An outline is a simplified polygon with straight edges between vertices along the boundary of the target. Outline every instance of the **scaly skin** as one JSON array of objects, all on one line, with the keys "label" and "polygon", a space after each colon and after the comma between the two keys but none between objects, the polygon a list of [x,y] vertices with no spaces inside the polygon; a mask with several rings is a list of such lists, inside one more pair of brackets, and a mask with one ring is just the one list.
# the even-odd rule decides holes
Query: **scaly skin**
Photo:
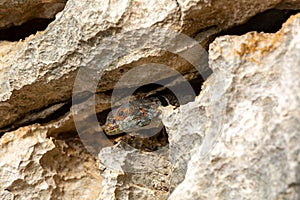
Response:
[{"label": "scaly skin", "polygon": [[125,132],[131,132],[143,129],[156,128],[161,125],[160,115],[161,113],[159,109],[158,109],[161,104],[160,100],[154,96],[149,98],[140,99],[133,101],[128,104],[123,105],[113,110],[109,113],[105,124],[103,127],[103,129],[107,135],[116,135]]}]

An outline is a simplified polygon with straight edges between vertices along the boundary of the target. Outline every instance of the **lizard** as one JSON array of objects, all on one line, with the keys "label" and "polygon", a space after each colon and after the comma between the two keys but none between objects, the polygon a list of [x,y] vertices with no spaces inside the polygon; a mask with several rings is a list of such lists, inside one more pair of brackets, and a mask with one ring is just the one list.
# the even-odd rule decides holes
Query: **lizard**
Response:
[{"label": "lizard", "polygon": [[[121,106],[114,109],[108,114],[106,121],[102,128],[107,135],[110,136],[114,144],[116,144],[121,141],[124,142],[130,146],[140,150],[150,152],[167,145],[168,141],[166,133],[161,120],[161,115],[162,113],[160,107],[163,106],[172,105],[166,97],[160,97],[151,97],[139,98]],[[120,135],[123,133],[130,133],[127,135]]]},{"label": "lizard", "polygon": [[164,95],[153,96],[141,98],[138,98],[113,110],[109,113],[107,117],[106,122],[102,128],[106,134],[111,136],[120,134],[125,132],[128,133],[143,130],[147,130],[155,128],[162,128],[163,126],[161,120],[161,107],[171,105],[177,107],[179,106],[179,102],[177,98],[174,94],[162,94]]}]

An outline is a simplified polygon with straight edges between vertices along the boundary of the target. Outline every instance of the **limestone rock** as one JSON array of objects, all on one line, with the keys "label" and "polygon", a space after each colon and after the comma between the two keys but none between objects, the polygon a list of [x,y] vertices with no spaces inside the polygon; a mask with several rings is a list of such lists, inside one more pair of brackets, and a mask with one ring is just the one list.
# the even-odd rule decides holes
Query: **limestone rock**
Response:
[{"label": "limestone rock", "polygon": [[47,131],[48,127],[44,127],[37,125],[30,126],[21,128],[13,132],[6,133],[0,140],[0,196],[2,200],[15,199],[72,199],[76,198],[85,199],[97,199],[101,191],[101,184],[102,180],[100,176],[98,162],[87,153],[79,140],[73,139],[55,139],[47,137]]},{"label": "limestone rock", "polygon": [[99,159],[105,172],[102,173],[103,181],[103,189],[101,195],[101,199],[113,200],[118,199],[168,199],[170,183],[169,183],[171,168],[168,157],[168,147],[161,151],[147,152],[142,152],[124,143],[119,143],[116,145],[111,147],[103,148],[99,155]]},{"label": "limestone rock", "polygon": [[[268,34],[252,32],[241,36],[225,36],[218,38],[210,45],[209,56],[210,65],[214,72],[207,82],[203,91],[198,100],[200,105],[204,103],[206,98],[217,97],[208,103],[208,107],[224,106],[226,113],[223,120],[222,130],[216,139],[216,143],[206,155],[202,154],[206,138],[211,136],[209,132],[205,131],[204,141],[191,156],[183,182],[179,184],[169,198],[173,200],[178,199],[220,199],[288,199],[295,200],[300,198],[299,178],[300,160],[300,128],[299,124],[300,114],[300,70],[299,66],[300,62],[299,52],[300,44],[300,15],[296,15],[288,20],[280,31],[274,34]],[[194,127],[199,126],[205,129],[205,124],[199,122],[195,117],[192,122]],[[184,146],[180,139],[173,146]],[[211,93],[212,89],[206,87],[218,87],[214,90],[219,94]],[[197,105],[189,104],[185,106],[197,109]],[[221,113],[208,113],[213,118]],[[209,126],[217,132],[217,127]],[[188,148],[184,151],[188,152],[192,148]],[[221,80],[223,84],[217,84]],[[176,126],[175,121],[171,124]],[[224,102],[223,106],[219,102]]]},{"label": "limestone rock", "polygon": [[[167,150],[156,156],[154,152],[143,152],[130,148],[120,151],[120,143],[91,152],[89,148],[77,134],[72,113],[91,107],[103,118],[110,107],[110,95],[118,79],[134,67],[149,63],[161,63],[176,69],[188,80],[196,79],[196,71],[191,64],[175,54],[195,46],[184,46],[174,53],[164,51],[162,45],[177,45],[168,34],[151,34],[154,29],[173,30],[186,34],[205,46],[214,35],[233,26],[243,23],[256,14],[271,8],[298,5],[296,1],[290,0],[243,1],[235,0],[144,1],[140,0],[123,0],[113,1],[93,0],[89,1],[69,0],[64,9],[46,29],[17,42],[0,41],[0,199],[168,199],[200,199],[299,199],[299,139],[299,85],[299,51],[300,43],[299,28],[300,16],[294,16],[277,34],[250,33],[240,36],[226,36],[218,38],[210,47],[209,64],[213,71],[196,100],[178,108],[168,107],[163,110],[163,122],[169,135],[169,145]],[[98,88],[91,92],[89,87],[83,93],[73,90],[77,72],[81,69],[87,69],[87,76],[79,84],[84,87],[102,75]],[[80,123],[84,123],[83,129],[96,133],[90,126],[91,115],[81,115]],[[158,71],[157,79],[171,80],[168,84],[174,85],[178,83],[165,71]],[[12,20],[8,20],[1,27],[19,24],[29,19],[17,16]],[[91,144],[105,142],[92,133],[89,137]],[[119,89],[137,86],[128,83]],[[96,98],[95,110],[89,103]],[[152,169],[148,172],[138,173],[140,169]],[[211,73],[206,62],[204,69]],[[52,16],[49,9],[45,15]],[[51,1],[33,1],[46,3]],[[141,77],[147,79],[147,73]]]},{"label": "limestone rock", "polygon": [[[151,1],[151,5],[145,1],[116,1],[109,4],[105,1],[96,0],[87,2],[76,0],[70,0],[62,12],[57,15],[55,20],[43,31],[29,37],[23,41],[1,44],[5,52],[1,52],[0,63],[0,102],[0,115],[4,117],[0,122],[0,128],[4,129],[25,118],[32,112],[47,108],[54,104],[70,101],[72,92],[72,86],[78,69],[91,66],[91,62],[101,58],[102,62],[108,64],[99,66],[99,73],[107,67],[105,78],[99,83],[100,91],[111,90],[115,82],[122,74],[135,65],[139,65],[157,60],[184,73],[188,73],[191,68],[174,59],[158,49],[145,50],[143,44],[133,48],[132,43],[121,47],[133,50],[127,56],[123,55],[124,51],[115,51],[121,48],[115,38],[126,39],[128,31],[137,30],[144,28],[163,27],[184,32],[191,36],[204,30],[206,31],[198,37],[204,39],[215,33],[232,26],[244,22],[249,18],[257,13],[275,6],[281,1],[277,0],[240,2],[241,1],[202,1],[198,0],[192,1]],[[165,37],[156,35],[155,40],[151,42],[153,47],[163,44]],[[150,33],[145,28],[144,35]]]}]

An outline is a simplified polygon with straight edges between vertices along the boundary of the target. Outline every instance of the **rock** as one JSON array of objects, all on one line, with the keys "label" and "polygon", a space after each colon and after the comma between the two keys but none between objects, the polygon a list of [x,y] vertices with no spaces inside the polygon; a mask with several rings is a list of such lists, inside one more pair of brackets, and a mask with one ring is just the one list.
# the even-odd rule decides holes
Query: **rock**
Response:
[{"label": "rock", "polygon": [[294,10],[298,10],[300,9],[300,5],[299,1],[295,0],[283,0],[283,1],[275,7],[278,9],[287,9]]},{"label": "rock", "polygon": [[204,110],[201,109],[205,108],[200,106],[198,101],[194,101],[173,111],[173,107],[168,107],[163,110],[163,123],[165,126],[168,133],[170,153],[169,154],[169,158],[172,166],[172,170],[170,180],[170,191],[172,192],[175,187],[181,182],[183,181],[187,168],[187,164],[193,154],[193,152],[197,150],[203,141],[205,129],[204,123],[208,120]]},{"label": "rock", "polygon": [[12,132],[6,133],[0,140],[0,195],[1,199],[62,199],[72,199],[75,197],[80,197],[80,199],[97,199],[101,191],[102,178],[100,177],[99,164],[84,148],[78,139],[55,139],[47,137],[47,127],[36,125],[24,127]]},{"label": "rock", "polygon": [[169,192],[169,183],[171,168],[168,158],[168,148],[164,148],[163,150],[151,152],[143,152],[130,146],[125,143],[121,142],[114,146],[105,148],[103,148],[99,154],[99,159],[102,164],[102,168],[105,171],[102,173],[103,181],[103,189],[100,198],[109,200],[118,199],[167,199]]},{"label": "rock", "polygon": [[[206,41],[212,35],[222,30],[244,22],[257,13],[275,6],[281,1],[277,0],[243,2],[235,1],[180,1],[176,2],[167,0],[151,2],[152,7],[146,2],[137,0],[129,4],[129,1],[117,1],[111,4],[98,0],[87,2],[75,0],[70,0],[62,12],[57,15],[55,20],[43,31],[29,37],[22,41],[0,44],[6,52],[1,52],[0,65],[0,74],[2,78],[0,82],[0,114],[5,119],[0,121],[0,129],[8,128],[18,121],[22,120],[35,111],[43,109],[55,104],[71,100],[72,88],[78,68],[90,67],[92,62],[100,58],[107,66],[105,77],[99,84],[99,91],[111,90],[117,79],[130,68],[155,61],[171,66],[183,73],[189,73],[192,69],[190,65],[178,61],[176,57],[152,47],[163,44],[165,39],[163,35],[155,35],[155,40],[150,42],[152,48],[145,50],[143,45],[132,47],[133,43],[124,44],[123,48],[130,49],[131,53],[125,56],[124,51],[116,52],[122,48],[116,42],[116,38],[125,39],[131,30],[141,30],[140,34],[150,35],[148,28],[162,27],[184,32],[191,36],[199,33],[197,38]],[[100,65],[98,71],[102,72],[106,66]],[[231,12],[234,6],[236,12]],[[115,57],[110,59],[108,54]]]},{"label": "rock", "polygon": [[[115,138],[98,137],[99,130],[91,126],[91,121],[103,120],[111,102],[110,97],[118,80],[130,70],[147,63],[160,63],[177,70],[188,80],[193,81],[199,78],[192,64],[196,63],[207,76],[211,74],[204,49],[195,53],[204,60],[190,59],[196,57],[188,52],[199,44],[205,46],[221,31],[245,22],[251,17],[265,10],[299,4],[293,0],[241,1],[202,1],[198,0],[180,1],[109,1],[96,0],[90,1],[69,0],[64,9],[46,29],[17,42],[0,41],[0,159],[0,199],[168,199],[221,199],[299,199],[299,105],[299,15],[290,19],[277,34],[268,34],[252,32],[241,36],[222,36],[209,46],[209,66],[214,71],[204,84],[201,94],[195,100],[176,109],[169,107],[163,109],[163,122],[169,135],[169,144],[164,152],[145,152],[128,147],[120,149],[124,143],[111,144]],[[149,82],[149,71],[156,72],[156,79],[167,80],[167,85],[178,86],[181,82],[164,70],[155,71],[151,67],[140,77],[131,75],[130,80],[142,79]],[[180,46],[180,40],[172,34],[172,29],[184,34],[195,42]],[[133,88],[140,85],[131,82],[121,85],[120,89]],[[5,27],[28,20],[24,18],[1,25]],[[86,69],[83,79],[75,79],[80,69]],[[85,143],[79,131],[86,131],[89,143]],[[75,126],[74,121],[83,125],[82,130]],[[177,50],[173,52],[164,52],[166,47]],[[97,88],[90,88],[88,83],[96,83]],[[87,110],[83,114],[76,117],[76,113]],[[122,104],[125,100],[120,98],[117,103]],[[75,90],[78,85],[85,90]],[[98,116],[91,115],[90,111],[96,112]],[[106,146],[95,148],[95,144]],[[149,92],[159,93],[160,89]]]},{"label": "rock", "polygon": [[[205,125],[196,118],[188,119],[182,118],[183,123],[192,123],[195,128],[189,131],[191,133],[200,129],[205,129],[203,142],[191,156],[184,179],[176,188],[169,198],[170,200],[181,199],[211,199],[300,199],[299,177],[300,169],[300,128],[299,124],[300,114],[300,70],[299,66],[300,62],[299,52],[300,44],[300,34],[299,30],[300,14],[290,18],[279,32],[272,34],[268,34],[252,32],[241,36],[225,36],[218,38],[210,45],[209,54],[209,62],[214,72],[205,84],[206,86],[199,98],[199,105],[204,103],[210,98],[208,107],[223,107],[227,114],[223,116],[222,132],[215,139],[216,143],[204,157],[203,148],[206,138],[211,136],[211,133],[218,133],[218,126],[208,126],[215,131],[208,132]],[[188,147],[183,152],[189,152],[192,148],[182,142],[183,138],[179,138],[173,146]],[[198,109],[197,105],[188,103],[186,110]],[[220,113],[207,112],[211,119],[216,118]],[[178,126],[174,119],[171,125],[175,131]],[[214,95],[212,87],[217,87]],[[220,80],[224,84],[219,84]],[[183,137],[187,137],[183,132]],[[224,102],[223,106],[220,102]]]},{"label": "rock", "polygon": [[6,28],[11,26],[15,26],[23,24],[23,23],[36,18],[44,18],[49,19],[54,18],[55,14],[62,10],[66,4],[66,0],[46,0],[48,1],[40,0],[5,0],[0,2],[0,8],[1,12],[0,19],[0,28]]}]

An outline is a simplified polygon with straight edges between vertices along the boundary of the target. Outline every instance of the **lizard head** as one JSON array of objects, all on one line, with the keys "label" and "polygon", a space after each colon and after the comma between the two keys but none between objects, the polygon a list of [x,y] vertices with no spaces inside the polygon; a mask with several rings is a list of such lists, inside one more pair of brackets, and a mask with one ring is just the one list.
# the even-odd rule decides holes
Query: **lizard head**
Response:
[{"label": "lizard head", "polygon": [[159,104],[151,100],[144,100],[142,101],[136,101],[132,103],[123,105],[113,110],[108,114],[106,122],[103,129],[107,135],[116,135],[125,132],[130,132],[138,130],[150,124],[151,123],[157,125],[157,117],[160,113],[158,109]]},{"label": "lizard head", "polygon": [[123,107],[119,107],[119,108],[112,111],[108,114],[106,122],[103,128],[106,134],[111,135],[115,135],[124,132],[123,127],[126,120],[125,119],[129,116],[130,112],[130,110],[128,106],[121,106]]}]

